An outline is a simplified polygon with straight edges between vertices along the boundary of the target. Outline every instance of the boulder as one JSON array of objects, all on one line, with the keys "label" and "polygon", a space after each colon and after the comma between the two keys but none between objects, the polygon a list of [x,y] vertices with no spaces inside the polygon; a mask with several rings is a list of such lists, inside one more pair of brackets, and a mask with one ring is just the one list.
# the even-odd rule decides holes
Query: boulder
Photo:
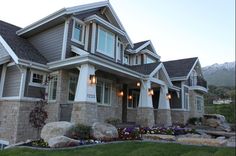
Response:
[{"label": "boulder", "polygon": [[177,141],[179,143],[187,144],[200,145],[215,146],[224,146],[228,143],[227,142],[226,140],[213,139],[201,138],[186,138],[182,137],[184,138],[178,138]]},{"label": "boulder", "polygon": [[218,114],[205,114],[203,118],[203,124],[207,126],[214,127],[212,128],[217,128],[221,130],[223,130],[229,132],[231,130],[230,126],[225,119],[226,118],[222,115]]},{"label": "boulder", "polygon": [[41,138],[44,139],[45,142],[48,142],[50,138],[53,138],[59,136],[69,135],[70,130],[74,127],[74,124],[73,124],[69,122],[63,121],[59,121],[61,122],[55,122],[47,123],[43,128],[41,132]]},{"label": "boulder", "polygon": [[230,137],[227,141],[227,147],[236,147],[236,137],[234,136]]},{"label": "boulder", "polygon": [[92,136],[97,139],[100,140],[110,140],[116,138],[118,138],[118,132],[116,128],[116,127],[113,126],[113,125],[106,123],[95,122],[92,126]]},{"label": "boulder", "polygon": [[145,134],[141,136],[143,137],[142,138],[145,140],[156,140],[154,141],[160,140],[171,141],[175,141],[175,136],[173,135],[168,135],[154,134]]},{"label": "boulder", "polygon": [[57,137],[50,138],[48,141],[48,145],[52,148],[56,148],[69,147],[76,146],[80,145],[80,141],[69,138],[65,136],[55,136]]}]

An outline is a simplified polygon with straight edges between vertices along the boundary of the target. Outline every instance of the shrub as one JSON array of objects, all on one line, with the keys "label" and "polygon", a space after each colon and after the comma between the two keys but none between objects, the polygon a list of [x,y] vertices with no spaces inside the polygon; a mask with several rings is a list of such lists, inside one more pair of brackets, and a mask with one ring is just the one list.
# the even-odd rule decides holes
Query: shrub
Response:
[{"label": "shrub", "polygon": [[47,141],[46,143],[43,139],[39,139],[41,140],[32,141],[32,146],[35,147],[49,147]]},{"label": "shrub", "polygon": [[71,137],[75,139],[85,140],[90,139],[92,138],[91,133],[91,126],[89,126],[81,124],[77,124],[76,126],[72,128],[71,133],[72,136]]},{"label": "shrub", "polygon": [[111,125],[117,126],[117,124],[121,123],[120,119],[116,118],[109,118],[105,120],[106,123],[113,124]]}]

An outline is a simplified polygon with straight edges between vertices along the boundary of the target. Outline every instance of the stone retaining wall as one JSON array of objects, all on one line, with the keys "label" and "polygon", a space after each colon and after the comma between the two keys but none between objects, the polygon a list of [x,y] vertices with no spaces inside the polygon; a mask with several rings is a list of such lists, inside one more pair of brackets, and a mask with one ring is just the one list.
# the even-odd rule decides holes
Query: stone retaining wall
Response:
[{"label": "stone retaining wall", "polygon": [[134,109],[130,108],[132,109],[128,108],[127,111],[127,122],[134,122],[135,123],[136,122],[137,112],[137,108]]},{"label": "stone retaining wall", "polygon": [[171,110],[171,116],[173,125],[174,124],[186,124],[189,118],[189,113],[188,111],[180,110]]}]

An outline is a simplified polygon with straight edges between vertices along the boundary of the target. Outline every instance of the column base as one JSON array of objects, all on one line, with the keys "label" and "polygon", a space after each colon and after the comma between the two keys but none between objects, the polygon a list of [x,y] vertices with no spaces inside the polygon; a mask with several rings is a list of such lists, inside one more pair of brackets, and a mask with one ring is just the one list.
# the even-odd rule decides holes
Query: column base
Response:
[{"label": "column base", "polygon": [[163,126],[165,127],[172,126],[171,111],[168,109],[157,109],[156,120],[156,125],[159,126]]},{"label": "column base", "polygon": [[154,112],[153,108],[149,108],[145,107],[146,108],[138,108],[137,111],[136,123],[143,127],[153,127],[155,123],[154,118]]},{"label": "column base", "polygon": [[71,122],[73,122],[77,124],[80,123],[78,124],[90,125],[90,126],[95,122],[97,122],[97,104],[95,103],[81,102],[77,102],[79,103],[74,103],[73,106],[71,117]]}]

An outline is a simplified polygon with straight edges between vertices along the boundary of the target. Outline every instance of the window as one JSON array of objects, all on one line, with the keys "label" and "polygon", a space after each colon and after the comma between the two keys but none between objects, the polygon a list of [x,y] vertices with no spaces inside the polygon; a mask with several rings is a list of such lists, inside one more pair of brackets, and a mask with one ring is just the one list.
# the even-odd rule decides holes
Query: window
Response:
[{"label": "window", "polygon": [[74,19],[73,28],[72,37],[72,41],[76,42],[80,44],[85,44],[83,43],[84,41],[84,27],[83,23],[76,19]]},{"label": "window", "polygon": [[139,92],[135,91],[132,91],[132,99],[128,101],[128,108],[137,108],[139,103]]},{"label": "window", "polygon": [[110,57],[114,58],[114,54],[115,42],[115,35],[110,32],[106,31],[108,30],[103,29],[100,27],[99,26],[98,33],[98,38],[97,51],[101,53]]},{"label": "window", "polygon": [[197,111],[202,111],[203,103],[203,97],[199,96],[196,96],[195,103],[196,103]]},{"label": "window", "polygon": [[123,52],[123,45],[119,40],[118,45],[117,58],[119,60],[121,60],[121,55]]},{"label": "window", "polygon": [[124,64],[129,64],[129,55],[124,55],[124,61],[123,59]]},{"label": "window", "polygon": [[152,59],[153,58],[147,57],[147,61],[146,62],[147,64],[156,62]]},{"label": "window", "polygon": [[69,88],[68,95],[68,101],[74,101],[76,91],[78,76],[77,75],[73,75],[71,74],[69,78],[69,83],[68,90]]},{"label": "window", "polygon": [[30,84],[29,85],[37,87],[44,87],[44,83],[46,78],[46,74],[42,72],[38,71],[31,71]]},{"label": "window", "polygon": [[138,55],[136,56],[135,57],[135,64],[137,65],[141,63],[140,58]]},{"label": "window", "polygon": [[97,104],[98,103],[104,105],[111,105],[111,92],[112,88],[111,83],[107,82],[98,81],[97,85],[96,86]]},{"label": "window", "polygon": [[190,94],[186,93],[184,95],[184,109],[188,110],[189,108],[189,95]]},{"label": "window", "polygon": [[48,99],[51,100],[49,101],[56,100],[57,85],[57,75],[53,75],[49,81],[48,95]]}]

